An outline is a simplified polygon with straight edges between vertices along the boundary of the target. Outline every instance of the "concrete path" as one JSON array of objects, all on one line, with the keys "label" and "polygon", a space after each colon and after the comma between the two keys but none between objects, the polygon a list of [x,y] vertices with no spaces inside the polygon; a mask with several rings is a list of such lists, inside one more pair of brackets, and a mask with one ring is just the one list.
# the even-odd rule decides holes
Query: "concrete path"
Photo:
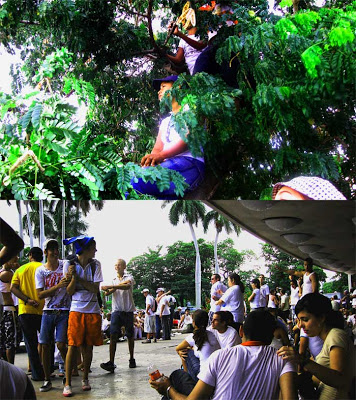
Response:
[{"label": "concrete path", "polygon": [[[131,370],[128,366],[129,356],[127,342],[118,342],[115,363],[118,366],[114,374],[109,373],[100,368],[100,363],[108,361],[109,353],[109,345],[105,345],[98,347],[94,347],[92,368],[92,372],[89,376],[90,382],[92,387],[91,391],[83,392],[81,388],[81,383],[82,377],[74,377],[72,382],[73,396],[76,399],[135,400],[157,400],[161,397],[148,383],[148,377],[147,368],[150,363],[154,363],[162,373],[168,376],[174,370],[180,368],[181,363],[179,358],[175,351],[175,347],[187,336],[183,334],[177,334],[169,341],[158,341],[157,343],[143,344],[139,341],[135,341],[135,356],[137,368]],[[39,392],[39,388],[43,382],[33,382],[38,400],[53,400],[64,399],[62,392],[63,390],[62,379],[57,377],[52,381],[53,389],[45,393]],[[27,353],[16,354],[15,365],[27,371]],[[58,369],[54,372],[58,373]]]}]

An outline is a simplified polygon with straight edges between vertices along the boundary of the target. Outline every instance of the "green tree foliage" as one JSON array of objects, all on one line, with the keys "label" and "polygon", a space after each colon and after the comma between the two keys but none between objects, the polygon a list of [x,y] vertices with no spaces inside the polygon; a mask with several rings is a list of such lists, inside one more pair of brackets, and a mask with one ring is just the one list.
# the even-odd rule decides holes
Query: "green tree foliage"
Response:
[{"label": "green tree foliage", "polygon": [[[130,178],[141,173],[146,180],[158,180],[163,189],[172,180],[176,185],[176,195],[182,194],[184,187],[180,176],[166,175],[159,169],[143,172],[135,163],[153,147],[159,119],[159,108],[152,86],[152,77],[166,75],[164,51],[177,47],[177,39],[172,37],[165,46],[167,21],[180,15],[184,1],[162,0],[129,1],[81,0],[24,1],[7,0],[0,9],[0,41],[10,52],[19,47],[26,67],[23,72],[13,68],[14,89],[17,93],[27,83],[41,83],[46,90],[53,90],[43,99],[33,97],[29,107],[12,95],[2,95],[2,116],[14,116],[19,123],[3,122],[1,130],[1,155],[6,169],[0,170],[0,177],[6,184],[2,189],[2,197],[61,197],[70,199],[89,198],[123,198],[127,192],[131,197]],[[323,8],[314,7],[314,1],[304,1],[299,12],[281,17],[269,14],[266,0],[238,1],[229,1],[234,14],[219,17],[208,12],[197,11],[198,33],[206,38],[206,27],[218,28],[224,19],[239,20],[237,25],[221,28],[216,42],[219,47],[216,55],[218,62],[238,63],[236,88],[229,87],[220,77],[202,73],[194,76],[181,75],[172,93],[182,105],[189,104],[175,118],[177,128],[183,132],[188,126],[190,134],[184,138],[195,155],[203,149],[213,184],[205,195],[217,198],[257,198],[270,195],[269,187],[275,182],[299,175],[317,175],[333,181],[348,198],[356,197],[352,188],[355,183],[354,101],[356,68],[355,49],[356,2],[329,1]],[[88,120],[84,127],[73,125],[74,112],[62,100],[73,91],[89,106]],[[29,159],[9,176],[8,171],[16,160],[24,154],[27,145],[31,148],[45,171]],[[165,31],[154,34],[151,27],[154,16],[160,19]],[[205,2],[191,1],[196,9]],[[23,138],[26,131],[29,140],[25,145]],[[51,136],[43,127],[51,127]]]},{"label": "green tree foliage", "polygon": [[[195,248],[193,242],[187,243],[179,241],[167,247],[166,251],[163,251],[162,246],[155,249],[150,249],[145,253],[130,260],[128,264],[128,271],[133,274],[136,284],[134,291],[135,304],[140,307],[144,308],[144,298],[141,292],[144,288],[148,287],[153,295],[158,287],[164,287],[166,290],[171,289],[179,304],[184,306],[188,300],[194,305],[195,299],[195,276],[194,272],[195,260]],[[202,297],[205,299],[210,297],[210,278],[211,274],[214,270],[214,248],[212,243],[206,242],[202,239],[198,240],[200,250],[202,274]],[[219,258],[224,266],[225,271],[232,270],[238,270],[246,258],[246,253],[241,253],[234,249],[230,239],[219,243]],[[244,280],[245,275],[241,271]]]},{"label": "green tree foliage", "polygon": [[345,289],[346,291],[348,288],[348,279],[347,274],[343,273],[337,273],[330,282],[327,282],[323,284],[322,288],[324,293],[331,293],[338,292],[343,293]]},{"label": "green tree foliage", "polygon": [[[294,268],[299,271],[304,271],[303,261],[295,258],[283,252],[269,244],[264,244],[262,247],[262,254],[265,260],[265,265],[270,275],[269,279],[265,279],[270,287],[270,288],[281,287],[288,291],[290,287],[290,283],[288,275],[286,271],[291,268]],[[321,288],[321,283],[326,281],[326,276],[325,272],[320,268],[314,265],[314,271],[317,276],[319,284],[319,288]]]}]

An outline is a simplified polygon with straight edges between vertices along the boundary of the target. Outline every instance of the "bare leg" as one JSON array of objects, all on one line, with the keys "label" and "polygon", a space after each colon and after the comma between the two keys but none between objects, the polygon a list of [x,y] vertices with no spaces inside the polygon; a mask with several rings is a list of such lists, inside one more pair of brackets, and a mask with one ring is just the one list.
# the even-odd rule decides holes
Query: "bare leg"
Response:
[{"label": "bare leg", "polygon": [[15,349],[13,348],[11,349],[6,349],[6,357],[8,362],[12,364],[14,364],[15,356]]},{"label": "bare leg", "polygon": [[83,359],[84,365],[83,380],[87,380],[89,375],[89,372],[92,360],[93,350],[93,346],[85,345],[82,346],[83,350]]},{"label": "bare leg", "polygon": [[48,344],[42,344],[42,362],[44,371],[45,379],[46,381],[50,381],[51,369],[51,351],[50,353],[51,346]]},{"label": "bare leg", "polygon": [[130,355],[130,359],[133,359],[134,357],[134,338],[130,338],[129,340],[128,338],[128,346]]},{"label": "bare leg", "polygon": [[109,350],[110,354],[110,360],[113,364],[114,362],[116,352],[117,340],[118,337],[117,334],[111,334],[110,337],[110,346]]},{"label": "bare leg", "polygon": [[73,362],[76,362],[77,358],[77,347],[75,346],[68,346],[68,349],[67,354],[65,359],[66,375],[66,386],[71,384],[72,372],[72,368]]}]

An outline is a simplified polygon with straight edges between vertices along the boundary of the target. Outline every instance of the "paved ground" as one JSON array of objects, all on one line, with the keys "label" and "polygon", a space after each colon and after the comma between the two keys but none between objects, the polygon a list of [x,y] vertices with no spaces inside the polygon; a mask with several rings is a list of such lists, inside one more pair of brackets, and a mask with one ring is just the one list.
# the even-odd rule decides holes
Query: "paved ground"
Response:
[{"label": "paved ground", "polygon": [[[93,361],[92,366],[92,372],[89,376],[92,390],[84,393],[81,388],[81,377],[74,377],[72,383],[74,398],[80,399],[135,400],[157,400],[161,397],[156,391],[152,389],[148,383],[148,377],[147,368],[152,361],[159,368],[160,372],[169,375],[174,370],[180,367],[180,360],[175,351],[175,346],[182,341],[186,335],[176,335],[169,341],[158,341],[157,343],[143,344],[139,341],[135,341],[135,357],[137,365],[136,369],[129,369],[128,364],[129,356],[127,342],[118,343],[115,363],[118,367],[114,374],[108,373],[100,368],[100,363],[108,361],[109,345],[105,345],[98,347],[94,347]],[[62,395],[62,379],[57,377],[53,382],[53,389],[48,392],[42,393],[38,390],[43,382],[33,382],[39,400],[50,400],[65,399]],[[16,354],[15,365],[27,371],[27,353]]]}]

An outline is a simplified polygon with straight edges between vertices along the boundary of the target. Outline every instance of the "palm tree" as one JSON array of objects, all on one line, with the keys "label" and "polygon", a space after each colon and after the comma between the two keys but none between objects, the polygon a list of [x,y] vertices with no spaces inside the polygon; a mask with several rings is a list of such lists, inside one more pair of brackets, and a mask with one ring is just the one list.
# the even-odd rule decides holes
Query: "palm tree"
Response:
[{"label": "palm tree", "polygon": [[[201,263],[199,249],[193,225],[197,225],[200,220],[204,220],[205,211],[205,207],[203,203],[199,201],[177,200],[172,205],[169,212],[169,219],[171,224],[175,226],[179,223],[180,218],[182,217],[184,223],[188,223],[192,235],[196,253],[195,278],[195,289],[196,299],[195,303],[197,308],[201,308]],[[161,208],[163,208],[169,204],[171,204],[171,201],[164,201]]]},{"label": "palm tree", "polygon": [[204,232],[206,233],[211,222],[213,221],[215,225],[216,231],[214,246],[215,270],[215,274],[219,274],[219,266],[218,259],[217,250],[218,236],[222,231],[223,227],[228,235],[234,230],[238,236],[241,231],[240,227],[234,224],[216,211],[209,211],[205,216],[203,222]]}]

